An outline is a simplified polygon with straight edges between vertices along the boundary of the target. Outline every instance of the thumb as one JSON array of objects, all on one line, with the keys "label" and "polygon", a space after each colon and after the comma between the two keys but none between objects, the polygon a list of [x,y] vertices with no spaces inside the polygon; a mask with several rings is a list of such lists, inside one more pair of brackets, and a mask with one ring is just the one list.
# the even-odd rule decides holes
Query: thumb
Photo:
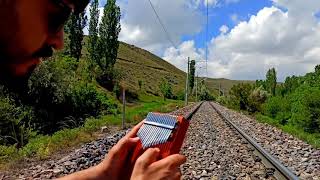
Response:
[{"label": "thumb", "polygon": [[146,168],[147,167],[154,162],[157,161],[158,155],[159,157],[160,150],[157,148],[150,148],[144,152],[137,160],[137,162],[136,162],[138,166],[142,166],[142,168]]}]

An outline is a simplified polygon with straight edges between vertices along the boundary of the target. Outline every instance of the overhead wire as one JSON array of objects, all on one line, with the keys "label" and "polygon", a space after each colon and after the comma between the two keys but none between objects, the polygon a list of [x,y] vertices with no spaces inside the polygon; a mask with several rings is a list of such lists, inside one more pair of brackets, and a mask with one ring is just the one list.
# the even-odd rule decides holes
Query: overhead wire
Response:
[{"label": "overhead wire", "polygon": [[154,6],[152,2],[150,1],[152,0],[148,0],[150,5],[153,10],[153,11],[157,18],[162,28],[165,33],[167,38],[171,44],[176,50],[177,48],[177,47],[171,37],[167,29],[161,19]]},{"label": "overhead wire", "polygon": [[206,39],[205,43],[206,49],[206,77],[208,77],[208,39],[209,23],[209,11],[208,4],[209,6],[208,0],[206,0],[206,21],[207,19],[206,28]]}]

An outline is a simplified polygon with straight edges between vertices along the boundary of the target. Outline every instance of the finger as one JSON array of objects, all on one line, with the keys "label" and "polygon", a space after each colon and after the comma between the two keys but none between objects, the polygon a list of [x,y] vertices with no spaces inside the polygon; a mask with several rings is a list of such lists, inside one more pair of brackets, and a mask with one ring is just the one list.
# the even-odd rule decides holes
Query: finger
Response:
[{"label": "finger", "polygon": [[133,128],[132,129],[125,137],[129,138],[134,137],[135,137],[138,131],[143,124],[144,122],[144,120],[142,121]]},{"label": "finger", "polygon": [[[125,137],[121,139],[112,149],[113,152],[116,153],[124,153],[129,151],[127,150],[129,150],[137,145],[138,141],[139,141],[139,137],[131,138],[129,138]],[[122,154],[125,155],[127,154]]]},{"label": "finger", "polygon": [[158,148],[150,148],[144,152],[137,160],[137,162],[136,160],[137,165],[142,166],[142,168],[145,168],[151,164],[156,161],[159,155],[160,151]]},{"label": "finger", "polygon": [[110,150],[109,154],[112,156],[116,155],[120,153],[120,154],[124,153],[126,153],[122,155],[127,155],[128,151],[132,148],[136,146],[139,140],[139,138],[137,137],[135,137],[139,129],[142,125],[144,121],[142,121],[137,125],[125,136]]},{"label": "finger", "polygon": [[177,172],[176,171],[172,177],[173,177],[173,180],[180,180],[182,175],[182,174],[179,169]]},{"label": "finger", "polygon": [[172,168],[176,168],[185,163],[186,161],[186,157],[182,155],[178,154],[173,154],[175,155],[171,155],[157,162],[156,161],[157,166],[164,167],[169,167],[170,169]]}]

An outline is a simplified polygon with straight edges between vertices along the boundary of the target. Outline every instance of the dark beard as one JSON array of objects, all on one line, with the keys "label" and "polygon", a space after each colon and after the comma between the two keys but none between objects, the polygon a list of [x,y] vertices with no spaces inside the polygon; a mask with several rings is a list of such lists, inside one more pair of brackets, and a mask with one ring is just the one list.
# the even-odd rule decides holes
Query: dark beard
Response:
[{"label": "dark beard", "polygon": [[[12,63],[18,63],[20,62],[15,62],[10,56],[6,56],[5,52],[1,51],[1,49],[4,50],[4,46],[0,43],[0,85],[4,85],[5,86],[11,91],[15,93],[21,94],[26,94],[28,91],[28,81],[34,70],[37,66],[38,65],[34,65],[29,68],[26,74],[19,76],[15,75],[14,70],[10,65],[13,66]],[[53,53],[52,47],[47,45],[44,45],[32,55],[32,57],[37,58],[42,57],[44,58],[51,57]]]},{"label": "dark beard", "polygon": [[4,86],[11,92],[17,94],[26,95],[28,92],[28,81],[32,73],[36,66],[37,65],[32,66],[28,71],[28,73],[22,76],[16,76],[8,66],[8,65],[1,63],[0,64],[0,84]]}]

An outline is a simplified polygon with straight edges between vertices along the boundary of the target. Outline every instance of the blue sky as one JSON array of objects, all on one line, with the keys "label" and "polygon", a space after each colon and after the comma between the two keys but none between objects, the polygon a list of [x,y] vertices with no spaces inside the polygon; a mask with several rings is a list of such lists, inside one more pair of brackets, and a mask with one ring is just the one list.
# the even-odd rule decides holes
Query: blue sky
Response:
[{"label": "blue sky", "polygon": [[[209,11],[209,40],[219,35],[221,30],[219,30],[221,26],[226,25],[231,29],[238,24],[238,21],[244,21],[248,20],[250,16],[256,14],[263,8],[272,6],[272,2],[269,0],[259,0],[254,3],[250,0],[242,0],[236,3],[223,4],[218,6],[210,6]],[[195,40],[196,48],[204,48],[206,39],[206,27],[203,27],[203,30],[199,33],[195,35],[186,35],[182,37],[182,41],[189,40]],[[204,16],[206,16],[206,7],[203,3],[199,9]],[[232,18],[232,16],[237,17],[237,23]]]},{"label": "blue sky", "polygon": [[[208,46],[209,50],[208,63],[208,76],[215,78],[244,79],[254,80],[264,78],[266,71],[270,68],[275,67],[278,73],[278,80],[283,81],[287,76],[304,74],[313,71],[315,65],[320,64],[320,0],[209,0],[209,37]],[[145,49],[161,57],[182,70],[186,70],[186,62],[188,57],[200,61],[205,59],[206,9],[206,0],[151,0],[163,23],[166,27],[175,46],[172,45],[166,36],[149,4],[148,0],[118,0],[117,2],[121,9],[122,15],[121,22],[122,30],[119,37],[120,40]],[[106,0],[100,0],[101,7],[105,4]],[[205,75],[202,70],[199,74]]]}]

